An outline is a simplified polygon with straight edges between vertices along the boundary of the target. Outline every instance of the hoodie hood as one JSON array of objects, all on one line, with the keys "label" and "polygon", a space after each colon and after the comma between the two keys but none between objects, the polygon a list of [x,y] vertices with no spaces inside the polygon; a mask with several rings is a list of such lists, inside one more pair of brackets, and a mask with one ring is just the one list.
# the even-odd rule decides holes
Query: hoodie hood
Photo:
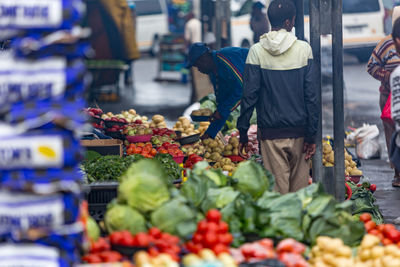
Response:
[{"label": "hoodie hood", "polygon": [[293,33],[288,32],[284,29],[282,29],[278,31],[272,31],[261,36],[260,39],[260,43],[263,48],[268,51],[271,55],[276,56],[280,55],[284,53],[289,50],[296,41],[297,37],[292,34]]}]

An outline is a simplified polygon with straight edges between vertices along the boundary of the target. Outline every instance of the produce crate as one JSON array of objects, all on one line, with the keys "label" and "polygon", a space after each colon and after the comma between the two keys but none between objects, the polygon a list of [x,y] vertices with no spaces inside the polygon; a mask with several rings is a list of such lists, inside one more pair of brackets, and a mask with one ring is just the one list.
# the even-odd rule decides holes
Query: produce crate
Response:
[{"label": "produce crate", "polygon": [[90,216],[91,216],[98,222],[103,220],[107,207],[107,206],[113,199],[117,197],[118,182],[104,182],[102,183],[94,183],[87,185],[84,191],[86,191],[85,198],[88,202],[89,212]]}]

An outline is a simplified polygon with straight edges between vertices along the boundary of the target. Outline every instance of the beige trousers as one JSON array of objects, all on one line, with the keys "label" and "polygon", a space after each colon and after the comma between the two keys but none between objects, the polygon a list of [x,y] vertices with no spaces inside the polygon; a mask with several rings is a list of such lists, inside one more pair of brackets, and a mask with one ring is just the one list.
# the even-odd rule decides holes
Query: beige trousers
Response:
[{"label": "beige trousers", "polygon": [[305,152],[303,154],[304,138],[294,138],[292,139],[278,139],[261,141],[261,152],[265,168],[271,172],[275,177],[276,184],[274,189],[283,195],[290,192],[295,192],[300,189],[308,186],[308,182],[310,167],[310,162],[305,160]]}]

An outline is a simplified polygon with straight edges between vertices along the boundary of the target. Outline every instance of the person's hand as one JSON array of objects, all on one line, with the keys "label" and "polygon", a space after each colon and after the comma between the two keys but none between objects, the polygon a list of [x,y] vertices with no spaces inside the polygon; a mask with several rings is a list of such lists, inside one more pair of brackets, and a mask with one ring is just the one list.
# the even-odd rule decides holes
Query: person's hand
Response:
[{"label": "person's hand", "polygon": [[218,110],[217,111],[216,110],[212,116],[211,115],[210,121],[213,122],[217,120],[221,120],[222,118],[222,117]]},{"label": "person's hand", "polygon": [[239,154],[242,158],[247,158],[248,154],[248,144],[246,143],[239,143],[239,148],[238,146]]},{"label": "person's hand", "polygon": [[305,159],[307,160],[311,159],[314,154],[315,154],[316,150],[316,144],[314,144],[304,143],[303,153],[307,154],[306,155]]},{"label": "person's hand", "polygon": [[209,139],[210,137],[210,135],[206,133],[204,134],[199,138],[202,140]]}]

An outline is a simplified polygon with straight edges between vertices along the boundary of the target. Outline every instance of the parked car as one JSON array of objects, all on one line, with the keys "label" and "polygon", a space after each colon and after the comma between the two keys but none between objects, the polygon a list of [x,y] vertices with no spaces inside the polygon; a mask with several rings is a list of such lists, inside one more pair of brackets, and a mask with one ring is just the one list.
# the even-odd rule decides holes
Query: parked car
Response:
[{"label": "parked car", "polygon": [[159,44],[161,36],[168,33],[168,17],[166,1],[164,0],[134,0],[136,5],[137,23],[136,28],[137,30],[136,35],[139,48],[141,52],[150,52],[150,54],[155,55],[159,52]]}]

